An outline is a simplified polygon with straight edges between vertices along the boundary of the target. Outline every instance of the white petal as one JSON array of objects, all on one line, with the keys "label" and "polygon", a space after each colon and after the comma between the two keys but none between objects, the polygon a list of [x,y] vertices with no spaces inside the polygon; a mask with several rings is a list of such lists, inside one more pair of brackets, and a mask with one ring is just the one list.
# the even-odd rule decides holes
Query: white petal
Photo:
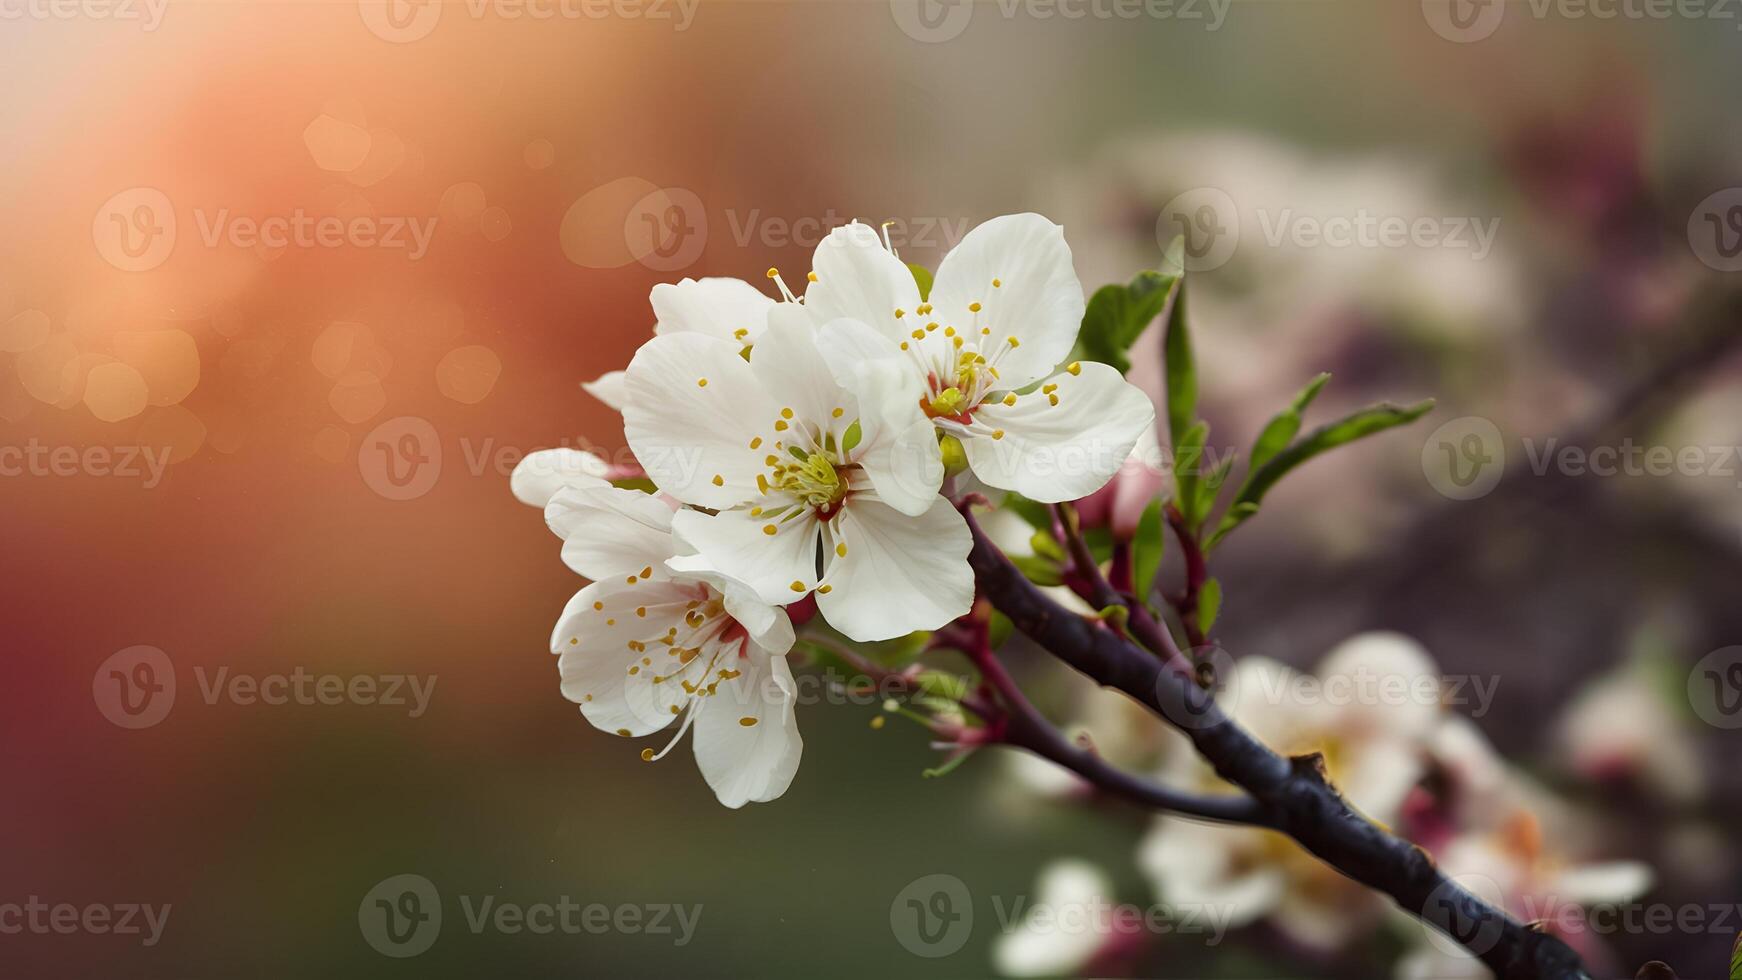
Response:
[{"label": "white petal", "polygon": [[706,557],[699,554],[691,554],[667,559],[666,566],[678,574],[705,582],[721,594],[727,613],[744,628],[757,645],[772,654],[783,655],[790,650],[796,639],[792,625],[784,609],[765,601],[747,585],[720,572]]},{"label": "white petal", "polygon": [[1082,859],[1062,859],[1043,867],[1037,881],[1038,898],[1025,918],[996,938],[993,949],[993,961],[1002,976],[1076,976],[1105,942],[1113,938],[1125,920],[1115,921],[1114,910],[1118,907],[1112,881],[1098,868]]},{"label": "white petal", "polygon": [[609,407],[619,412],[623,411],[628,397],[624,381],[625,371],[610,371],[591,382],[583,382],[581,386],[586,392]]},{"label": "white petal", "polygon": [[642,580],[632,585],[619,578],[590,584],[570,601],[552,634],[552,651],[558,655],[564,696],[580,705],[581,712],[595,727],[621,735],[642,736],[664,728],[677,717],[671,709],[682,705],[686,694],[678,684],[654,682],[670,655],[664,647],[650,646],[644,652],[630,648],[629,640],[645,644],[681,624],[689,602],[706,595],[704,586]]},{"label": "white petal", "polygon": [[626,440],[649,476],[660,489],[686,503],[711,508],[729,507],[757,495],[756,477],[762,470],[762,452],[749,448],[777,411],[734,344],[690,332],[655,337],[641,348],[625,372],[630,403],[624,412]]},{"label": "white petal", "polygon": [[1549,892],[1564,901],[1582,905],[1616,904],[1634,901],[1652,887],[1654,876],[1649,866],[1636,862],[1611,862],[1570,868],[1558,874]]},{"label": "white petal", "polygon": [[676,284],[664,283],[654,286],[649,297],[656,317],[655,333],[696,332],[744,346],[753,344],[766,326],[768,311],[775,305],[775,301],[752,285],[739,279],[710,277],[697,280],[687,278]]},{"label": "white petal", "polygon": [[699,704],[694,736],[694,748],[699,769],[722,805],[735,809],[749,802],[768,802],[781,796],[789,786],[799,766],[803,745],[794,713],[796,687],[785,658],[753,650],[738,662],[742,675],[720,685]]},{"label": "white petal", "polygon": [[1443,717],[1440,673],[1431,655],[1420,643],[1402,633],[1375,631],[1352,636],[1326,655],[1316,672],[1329,688],[1333,685],[1354,692],[1370,692],[1370,696],[1348,699],[1336,724],[1357,736],[1381,736],[1397,741],[1426,739]]},{"label": "white petal", "polygon": [[[1021,387],[1048,374],[1068,355],[1075,343],[1085,310],[1084,297],[1061,226],[1035,213],[998,216],[974,228],[941,262],[929,300],[933,308],[931,319],[966,330],[990,326],[995,343],[1014,335],[1021,345],[998,361],[1001,375],[1011,387]],[[969,309],[975,302],[983,307],[977,314]]]},{"label": "white petal", "polygon": [[882,500],[906,514],[917,516],[929,509],[941,486],[944,470],[935,429],[919,407],[922,388],[918,375],[893,343],[860,321],[843,319],[829,322],[818,333],[818,347],[839,382],[853,391],[859,406],[862,437],[854,454]]},{"label": "white petal", "polygon": [[976,422],[1004,433],[1000,439],[978,434],[963,439],[964,450],[976,477],[993,486],[1016,491],[1036,501],[1049,503],[1083,498],[1104,486],[1119,469],[1144,431],[1154,424],[1155,408],[1143,392],[1126,382],[1112,366],[1084,361],[1076,375],[1064,371],[1050,379],[1056,391],[1037,390],[1018,397],[1014,405],[990,399],[973,412]]},{"label": "white petal", "polygon": [[884,248],[874,228],[856,222],[836,228],[819,244],[813,256],[813,271],[818,279],[806,289],[805,306],[818,324],[843,317],[861,321],[894,340],[906,333],[894,312],[901,309],[908,323],[915,317],[920,298],[917,283],[904,263]]},{"label": "white petal", "polygon": [[510,489],[518,500],[532,506],[545,507],[556,493],[565,487],[591,487],[608,485],[604,478],[607,472],[606,462],[591,453],[570,449],[560,448],[531,452],[517,464],[510,476]]},{"label": "white petal", "polygon": [[[762,385],[783,409],[792,409],[799,423],[810,422],[826,429],[832,425],[844,431],[858,412],[856,400],[836,382],[834,375],[818,348],[816,330],[802,314],[796,317],[784,315],[771,318],[768,329],[751,353],[750,367]],[[772,425],[775,417],[769,416],[762,424]]]},{"label": "white petal", "polygon": [[663,501],[643,492],[607,486],[565,489],[555,494],[545,511],[547,524],[565,542],[562,551],[563,561],[580,575],[597,581],[637,572],[650,566],[662,574],[664,561],[676,551],[671,532],[672,511]]},{"label": "white petal", "polygon": [[862,641],[888,639],[918,630],[935,629],[970,611],[974,595],[973,575],[965,559],[973,543],[965,522],[949,502],[939,497],[920,517],[910,517],[870,497],[852,497],[834,525],[847,554],[827,553],[824,581],[830,591],[817,593],[819,609],[830,625],[852,639]]},{"label": "white petal", "polygon": [[[709,515],[694,511],[683,511],[674,517],[674,531],[723,574],[746,585],[768,603],[783,604],[796,601],[815,587],[818,532],[814,511],[783,524],[764,516],[752,517],[748,509],[740,508]],[[771,526],[777,530],[772,536],[765,530]]]}]

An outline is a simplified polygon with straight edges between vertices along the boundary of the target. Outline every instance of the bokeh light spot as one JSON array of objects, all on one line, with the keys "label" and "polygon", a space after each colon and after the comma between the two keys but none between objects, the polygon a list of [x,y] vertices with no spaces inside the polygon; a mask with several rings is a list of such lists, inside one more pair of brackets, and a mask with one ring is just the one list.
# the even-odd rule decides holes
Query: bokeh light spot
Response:
[{"label": "bokeh light spot", "polygon": [[148,403],[148,386],[145,378],[131,365],[119,361],[96,365],[87,376],[83,402],[97,419],[107,422],[116,422],[131,418],[143,412]]},{"label": "bokeh light spot", "polygon": [[452,350],[440,360],[436,370],[437,387],[444,396],[464,404],[477,404],[489,396],[501,374],[502,366],[500,359],[490,348],[480,345],[471,345]]}]

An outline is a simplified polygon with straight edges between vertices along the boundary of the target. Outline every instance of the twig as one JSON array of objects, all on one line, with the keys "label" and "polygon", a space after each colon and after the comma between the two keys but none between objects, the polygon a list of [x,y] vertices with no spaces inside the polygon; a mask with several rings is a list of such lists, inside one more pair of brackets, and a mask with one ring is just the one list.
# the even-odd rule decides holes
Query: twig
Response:
[{"label": "twig", "polygon": [[975,541],[969,559],[982,593],[1026,635],[1066,663],[1101,684],[1125,692],[1180,729],[1221,777],[1248,792],[1267,812],[1269,823],[1344,875],[1391,897],[1399,907],[1458,940],[1502,980],[1590,980],[1575,953],[1560,940],[1526,927],[1443,875],[1424,850],[1383,830],[1355,812],[1326,777],[1319,755],[1285,759],[1228,718],[1176,658],[1151,656],[1129,642],[1060,607],[1027,581],[982,531],[965,505],[962,509]]}]

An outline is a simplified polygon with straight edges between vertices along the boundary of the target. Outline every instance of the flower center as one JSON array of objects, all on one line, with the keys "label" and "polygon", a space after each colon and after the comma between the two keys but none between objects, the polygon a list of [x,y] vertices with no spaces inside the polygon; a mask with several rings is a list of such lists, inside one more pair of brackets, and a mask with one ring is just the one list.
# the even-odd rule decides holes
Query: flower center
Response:
[{"label": "flower center", "polygon": [[837,463],[832,454],[821,451],[810,452],[794,447],[788,450],[796,462],[778,464],[774,467],[772,485],[811,507],[819,509],[831,508],[845,498],[848,482],[842,471],[847,467]]}]

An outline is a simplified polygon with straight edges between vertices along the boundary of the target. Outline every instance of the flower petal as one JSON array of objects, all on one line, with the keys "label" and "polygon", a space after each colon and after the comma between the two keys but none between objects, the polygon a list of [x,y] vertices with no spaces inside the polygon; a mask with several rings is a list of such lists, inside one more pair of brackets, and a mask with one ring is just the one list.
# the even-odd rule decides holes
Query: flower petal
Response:
[{"label": "flower petal", "polygon": [[[674,626],[681,630],[690,603],[706,593],[701,585],[641,580],[632,585],[619,578],[590,584],[571,599],[552,633],[552,652],[558,654],[563,696],[579,704],[582,713],[596,728],[625,736],[639,737],[660,730],[673,722],[687,695],[679,684],[655,682],[663,661],[670,656],[666,648],[650,645]],[[637,650],[630,642],[646,647]]]},{"label": "flower petal", "polygon": [[718,571],[704,555],[694,554],[669,558],[666,564],[673,572],[705,582],[721,594],[727,613],[746,630],[755,643],[772,654],[783,655],[790,650],[795,640],[793,627],[784,609],[766,602],[750,587]]},{"label": "flower petal", "polygon": [[1050,503],[1084,498],[1104,486],[1120,468],[1141,435],[1155,420],[1154,406],[1142,391],[1124,381],[1117,370],[1105,364],[1082,362],[1076,373],[1060,373],[1044,388],[1016,398],[1014,404],[989,400],[974,412],[976,421],[1004,434],[997,439],[980,433],[963,440],[964,450],[975,475],[992,486],[1015,491],[1037,501]]},{"label": "flower petal", "polygon": [[818,330],[817,347],[838,382],[853,392],[860,408],[861,440],[854,455],[884,502],[911,516],[923,514],[931,505],[941,486],[944,470],[935,429],[918,406],[923,390],[916,373],[894,343],[861,321],[838,318]]},{"label": "flower petal", "polygon": [[653,338],[639,350],[625,373],[630,402],[624,412],[625,436],[635,455],[659,489],[688,504],[713,508],[727,508],[757,495],[756,480],[764,453],[748,448],[778,411],[733,343],[694,333],[677,333]]},{"label": "flower petal", "polygon": [[906,333],[894,311],[899,310],[911,321],[921,300],[912,272],[882,244],[874,228],[855,221],[834,229],[815,249],[812,265],[817,279],[806,289],[805,306],[817,324],[840,318],[857,319],[893,339]]},{"label": "flower petal", "polygon": [[593,454],[573,449],[559,448],[533,452],[524,457],[516,466],[510,475],[510,487],[514,496],[523,503],[542,508],[564,487],[588,487],[608,485],[604,478],[608,471],[607,463]]},{"label": "flower petal", "polygon": [[673,555],[675,546],[671,533],[672,510],[666,503],[648,494],[607,485],[582,488],[566,488],[555,495],[545,510],[546,523],[564,542],[562,550],[563,561],[578,574],[593,580],[613,578],[653,567],[663,577],[665,560]]},{"label": "flower petal", "polygon": [[687,278],[676,284],[664,283],[654,286],[649,297],[656,318],[654,333],[696,332],[744,346],[754,344],[766,325],[768,312],[777,302],[746,281],[732,278],[711,277],[698,280]]},{"label": "flower petal", "polygon": [[739,660],[741,675],[721,685],[696,708],[700,713],[695,723],[694,748],[699,769],[722,805],[735,809],[749,802],[768,802],[781,796],[789,786],[799,766],[803,745],[794,713],[797,690],[785,658],[752,648]]},{"label": "flower petal", "polygon": [[[784,604],[798,600],[816,586],[817,520],[809,510],[785,523],[763,516],[752,516],[750,509],[738,508],[711,515],[686,510],[674,516],[673,530],[719,571],[749,587],[767,603]],[[774,528],[776,533],[768,534],[767,528]]]},{"label": "flower petal", "polygon": [[964,520],[949,502],[938,497],[922,516],[910,517],[873,498],[859,497],[851,499],[834,524],[839,549],[828,552],[823,584],[829,591],[818,591],[818,607],[831,626],[855,641],[882,640],[925,629],[936,629],[969,611],[974,597],[973,576],[966,559],[973,542]]},{"label": "flower petal", "polygon": [[[833,426],[843,431],[858,414],[857,401],[838,383],[818,347],[816,330],[800,306],[784,303],[785,311],[769,318],[769,327],[750,354],[750,367],[764,388],[782,409],[791,409],[800,424],[808,422],[827,429]],[[776,417],[772,415],[761,421],[763,425],[773,425]]]},{"label": "flower petal", "polygon": [[622,412],[627,402],[628,396],[624,383],[625,371],[610,371],[591,382],[583,382],[581,386],[587,393],[614,410]]},{"label": "flower petal", "polygon": [[[941,262],[929,300],[933,308],[932,319],[966,330],[990,326],[995,343],[1012,336],[1020,340],[1020,348],[1008,352],[999,362],[1000,373],[1010,387],[1018,388],[1045,376],[1067,357],[1076,340],[1085,310],[1084,296],[1062,228],[1039,214],[1028,213],[996,217],[971,230]],[[976,303],[982,307],[977,314],[969,309]]]}]

